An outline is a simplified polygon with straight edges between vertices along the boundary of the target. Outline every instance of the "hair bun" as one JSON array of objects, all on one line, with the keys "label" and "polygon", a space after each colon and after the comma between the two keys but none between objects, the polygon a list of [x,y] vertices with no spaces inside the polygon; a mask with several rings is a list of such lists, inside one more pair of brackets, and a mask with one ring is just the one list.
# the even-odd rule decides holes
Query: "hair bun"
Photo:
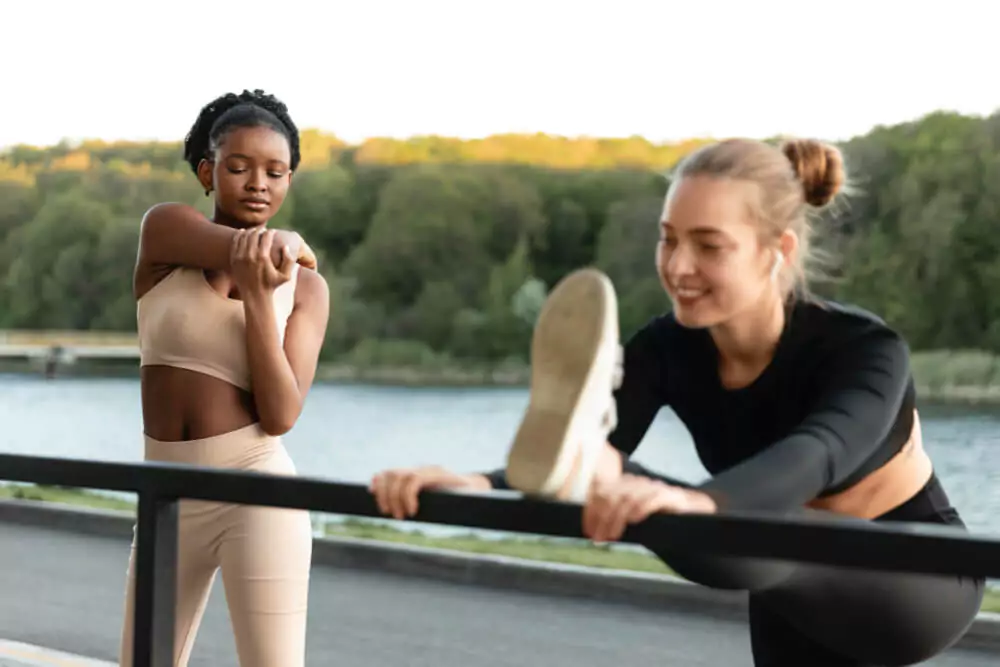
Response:
[{"label": "hair bun", "polygon": [[797,176],[802,183],[805,201],[815,207],[821,207],[831,202],[843,186],[846,179],[843,157],[840,151],[834,147],[815,140],[806,139],[788,140],[782,147],[782,151],[789,159]]}]

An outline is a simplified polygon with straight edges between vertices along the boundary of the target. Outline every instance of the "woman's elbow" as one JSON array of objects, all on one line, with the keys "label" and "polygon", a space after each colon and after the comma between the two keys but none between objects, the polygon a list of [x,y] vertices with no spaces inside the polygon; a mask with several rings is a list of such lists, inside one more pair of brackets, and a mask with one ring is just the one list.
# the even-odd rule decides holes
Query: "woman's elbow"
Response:
[{"label": "woman's elbow", "polygon": [[277,411],[273,414],[261,414],[259,422],[260,427],[268,436],[282,436],[289,432],[294,426],[297,421],[299,410],[286,410],[284,411]]}]

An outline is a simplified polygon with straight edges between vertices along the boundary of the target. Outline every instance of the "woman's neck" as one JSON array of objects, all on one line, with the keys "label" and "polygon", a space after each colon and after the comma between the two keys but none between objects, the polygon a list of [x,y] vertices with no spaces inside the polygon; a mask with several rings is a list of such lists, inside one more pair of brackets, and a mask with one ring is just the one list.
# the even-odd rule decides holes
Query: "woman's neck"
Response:
[{"label": "woman's neck", "polygon": [[[217,224],[234,229],[244,229],[248,227],[247,225],[233,218],[232,218],[216,207],[211,221]],[[264,224],[260,226],[266,226],[266,222]]]},{"label": "woman's neck", "polygon": [[783,302],[777,295],[769,294],[763,298],[763,303],[723,324],[711,328],[710,334],[719,353],[719,370],[724,384],[741,385],[750,384],[767,366],[773,358],[785,326],[786,316]]}]

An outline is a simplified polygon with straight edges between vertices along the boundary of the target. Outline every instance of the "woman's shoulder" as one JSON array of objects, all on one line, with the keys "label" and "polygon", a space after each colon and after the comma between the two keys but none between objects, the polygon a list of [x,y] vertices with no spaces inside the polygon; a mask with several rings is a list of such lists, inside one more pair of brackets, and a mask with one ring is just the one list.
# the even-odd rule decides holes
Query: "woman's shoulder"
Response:
[{"label": "woman's shoulder", "polygon": [[805,333],[848,336],[871,334],[883,334],[898,336],[898,332],[881,317],[872,311],[852,303],[812,297],[798,301],[793,305],[792,316],[789,322],[789,330],[793,332],[796,328]]},{"label": "woman's shoulder", "polygon": [[908,345],[902,334],[877,314],[859,305],[832,300],[814,298],[796,304],[786,329],[785,336],[791,347],[816,359],[835,364],[870,358],[874,355],[881,358],[887,355],[905,359],[909,354]]},{"label": "woman's shoulder", "polygon": [[328,283],[324,276],[316,270],[296,265],[293,270],[295,278],[294,291],[294,301],[303,307],[309,309],[317,309],[324,312],[329,308],[330,291]]}]

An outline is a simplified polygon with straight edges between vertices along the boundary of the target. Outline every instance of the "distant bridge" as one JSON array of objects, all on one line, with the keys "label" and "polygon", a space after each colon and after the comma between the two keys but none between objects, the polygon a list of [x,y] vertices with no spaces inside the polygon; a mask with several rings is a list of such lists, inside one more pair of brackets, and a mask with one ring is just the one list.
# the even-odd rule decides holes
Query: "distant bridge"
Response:
[{"label": "distant bridge", "polygon": [[60,330],[0,330],[0,359],[20,359],[42,364],[46,373],[54,373],[57,366],[70,365],[81,359],[105,360],[118,359],[139,359],[138,339],[136,333],[105,331]]}]

